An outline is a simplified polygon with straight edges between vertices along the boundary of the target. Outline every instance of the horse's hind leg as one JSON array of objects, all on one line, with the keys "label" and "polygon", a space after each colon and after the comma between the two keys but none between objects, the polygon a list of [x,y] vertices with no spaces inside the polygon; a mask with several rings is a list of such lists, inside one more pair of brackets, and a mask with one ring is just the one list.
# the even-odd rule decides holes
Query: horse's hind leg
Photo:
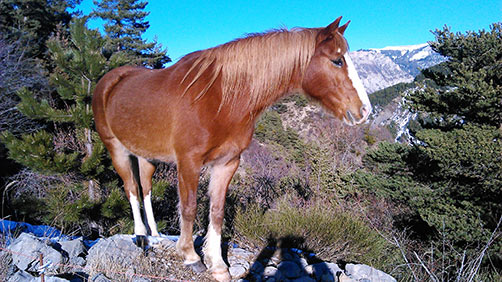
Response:
[{"label": "horse's hind leg", "polygon": [[230,277],[225,262],[223,261],[221,249],[221,234],[224,216],[224,208],[226,193],[231,179],[239,165],[239,158],[235,158],[225,163],[213,165],[208,192],[210,197],[210,221],[206,237],[204,249],[204,253],[206,265],[209,265],[213,277],[219,281],[229,281]]},{"label": "horse's hind leg", "polygon": [[154,173],[156,168],[154,164],[143,158],[139,157],[138,158],[139,172],[141,185],[143,194],[144,211],[145,209],[147,223],[150,230],[150,234],[153,236],[159,236],[156,223],[154,217],[151,200],[152,182],[152,177]]},{"label": "horse's hind leg", "polygon": [[130,154],[117,139],[110,140],[107,140],[106,144],[111,156],[113,165],[124,183],[124,189],[131,206],[134,220],[134,231],[135,235],[146,236],[147,232],[146,228],[142,221],[138,191],[138,184],[135,177],[133,168],[134,168]]}]

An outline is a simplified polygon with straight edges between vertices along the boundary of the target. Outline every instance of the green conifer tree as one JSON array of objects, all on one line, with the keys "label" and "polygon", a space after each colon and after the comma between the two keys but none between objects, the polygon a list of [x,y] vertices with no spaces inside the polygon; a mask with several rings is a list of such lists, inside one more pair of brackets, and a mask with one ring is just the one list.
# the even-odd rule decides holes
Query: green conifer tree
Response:
[{"label": "green conifer tree", "polygon": [[[357,173],[355,177],[361,186],[376,190],[380,194],[409,207],[424,222],[432,229],[435,233],[429,233],[430,238],[437,241],[437,236],[442,236],[461,250],[475,248],[487,242],[502,215],[502,140],[502,27],[499,22],[491,26],[490,31],[468,32],[464,34],[451,32],[448,27],[435,31],[436,41],[430,43],[433,49],[449,59],[439,69],[425,71],[424,75],[440,87],[425,87],[415,92],[407,98],[411,110],[419,114],[420,126],[414,128],[414,142],[410,145],[382,143],[379,148],[368,153],[365,160],[367,167],[371,168],[371,173]],[[502,244],[499,240],[495,248],[500,248]]]},{"label": "green conifer tree", "polygon": [[106,48],[111,52],[122,51],[129,55],[132,64],[138,64],[148,66],[154,68],[160,68],[166,63],[172,61],[166,54],[166,50],[162,50],[161,46],[155,42],[147,43],[142,37],[143,33],[150,27],[149,22],[145,20],[149,13],[144,11],[148,1],[128,0],[104,0],[100,1],[94,0],[94,4],[98,7],[93,11],[92,16],[105,20],[104,29],[109,41]]},{"label": "green conifer tree", "polygon": [[[62,187],[57,196],[47,199],[49,205],[53,204],[65,210],[62,213],[68,221],[77,221],[83,217],[87,217],[82,209],[100,201],[100,194],[102,190],[97,188],[108,168],[106,151],[98,135],[93,129],[93,115],[91,107],[92,93],[99,78],[112,68],[125,64],[128,60],[119,52],[113,54],[108,60],[101,52],[106,40],[95,30],[89,30],[85,25],[85,19],[76,19],[70,26],[69,38],[51,38],[48,42],[48,48],[55,67],[50,79],[56,90],[54,100],[37,100],[34,92],[25,88],[18,92],[21,102],[16,106],[22,113],[31,118],[41,120],[47,123],[47,128],[33,133],[24,134],[17,136],[8,131],[2,132],[1,139],[8,149],[8,157],[36,172],[47,175],[70,174],[77,180],[72,187]],[[75,193],[81,196],[76,203],[60,204],[68,193]],[[50,222],[55,218],[48,218]]]},{"label": "green conifer tree", "polygon": [[79,4],[81,0],[33,0],[29,1],[23,0],[2,0],[0,3],[0,34],[6,40],[13,42],[21,40],[24,45],[29,47],[27,56],[30,57],[34,56],[39,58],[43,56],[46,50],[46,41],[57,28],[58,25],[67,26],[72,18],[72,14],[69,10]]}]

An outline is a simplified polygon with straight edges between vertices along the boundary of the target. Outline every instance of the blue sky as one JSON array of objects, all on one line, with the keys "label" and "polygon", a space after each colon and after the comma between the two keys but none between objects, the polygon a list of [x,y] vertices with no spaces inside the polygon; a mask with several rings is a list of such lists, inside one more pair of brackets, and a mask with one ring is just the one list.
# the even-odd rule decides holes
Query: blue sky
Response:
[{"label": "blue sky", "polygon": [[[215,46],[243,36],[247,33],[260,32],[275,28],[286,27],[317,27],[326,26],[339,16],[343,16],[342,22],[352,20],[345,34],[352,50],[384,47],[388,46],[421,44],[435,39],[430,30],[440,29],[446,24],[455,32],[463,32],[470,30],[488,29],[491,23],[502,21],[502,0],[464,1],[438,0],[434,1],[424,0],[378,1],[362,0],[340,1],[309,1],[303,0],[277,1],[195,1],[191,0],[179,1],[151,0],[145,9],[151,13],[147,18],[150,23],[150,28],[145,34],[146,39],[152,41],[154,37],[168,50],[168,54],[174,62],[187,53]],[[79,8],[87,15],[93,7],[92,0],[83,0]],[[98,28],[102,23],[94,21],[90,23],[90,28]]]}]

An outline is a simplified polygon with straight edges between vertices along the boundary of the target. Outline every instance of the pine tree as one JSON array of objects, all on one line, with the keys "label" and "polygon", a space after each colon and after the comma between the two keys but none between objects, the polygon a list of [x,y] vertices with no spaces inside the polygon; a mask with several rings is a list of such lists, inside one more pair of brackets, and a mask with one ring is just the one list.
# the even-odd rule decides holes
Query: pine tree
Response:
[{"label": "pine tree", "polygon": [[144,11],[148,2],[135,0],[103,0],[99,2],[94,0],[94,4],[98,7],[92,13],[92,17],[98,17],[105,20],[104,29],[109,41],[106,48],[112,52],[122,51],[129,55],[132,60],[131,64],[139,64],[155,68],[160,68],[166,63],[172,61],[166,54],[166,50],[162,50],[161,46],[155,42],[151,43],[147,43],[142,37],[143,33],[150,27],[149,22],[145,20],[149,13]]},{"label": "pine tree", "polygon": [[425,87],[408,96],[408,103],[412,112],[418,113],[420,126],[416,126],[413,130],[415,141],[410,145],[384,143],[366,155],[366,166],[371,168],[371,173],[356,173],[355,178],[361,187],[375,188],[377,192],[406,206],[436,233],[427,235],[434,240],[441,235],[461,250],[473,249],[487,241],[502,215],[502,109],[502,31],[501,24],[492,24],[490,31],[471,32],[453,34],[448,27],[435,31],[436,41],[431,43],[432,48],[449,59],[440,68],[424,71],[424,75],[440,87]]},{"label": "pine tree", "polygon": [[425,72],[425,76],[444,88],[438,91],[428,86],[424,91],[419,91],[409,98],[413,110],[425,113],[439,124],[434,125],[441,127],[440,123],[445,126],[460,126],[470,123],[500,127],[502,123],[502,28],[501,23],[492,24],[490,31],[469,32],[466,34],[452,33],[447,26],[442,30],[436,30],[434,34],[438,41],[430,43],[433,50],[449,58],[443,65],[443,71],[431,71]]},{"label": "pine tree", "polygon": [[67,10],[73,8],[80,3],[81,0],[55,0],[51,1],[45,0],[33,0],[29,1],[17,0],[2,0],[0,3],[0,33],[8,42],[15,42],[21,40],[25,46],[30,47],[27,56],[30,57],[34,56],[41,58],[44,54],[46,50],[45,42],[56,29],[58,25],[67,26],[72,18],[72,13]]},{"label": "pine tree", "polygon": [[[9,158],[38,173],[49,175],[72,175],[77,181],[70,186],[60,187],[59,191],[54,192],[52,198],[47,199],[48,205],[53,204],[60,208],[68,221],[78,221],[79,217],[86,217],[82,207],[90,208],[93,203],[99,204],[101,191],[98,186],[108,169],[106,151],[98,135],[93,129],[93,116],[91,106],[92,93],[99,78],[112,68],[125,64],[127,60],[120,52],[113,54],[108,60],[101,52],[106,40],[95,30],[89,30],[85,25],[85,19],[77,19],[70,25],[70,38],[51,38],[48,42],[48,48],[55,67],[50,79],[56,90],[54,100],[38,100],[33,90],[24,88],[18,92],[21,102],[16,106],[22,113],[31,118],[41,120],[47,123],[47,128],[33,133],[23,134],[19,137],[8,131],[2,132],[1,136],[2,142],[7,146]],[[61,206],[60,200],[73,193],[81,195],[76,203],[69,203]],[[77,208],[71,213],[68,209],[72,207]]]}]

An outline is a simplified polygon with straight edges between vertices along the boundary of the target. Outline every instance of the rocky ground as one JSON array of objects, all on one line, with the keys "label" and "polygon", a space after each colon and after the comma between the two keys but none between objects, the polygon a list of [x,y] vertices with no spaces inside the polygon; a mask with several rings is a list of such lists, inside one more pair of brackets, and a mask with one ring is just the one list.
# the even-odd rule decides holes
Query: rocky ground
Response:
[{"label": "rocky ground", "polygon": [[[196,273],[183,265],[174,248],[176,238],[168,237],[159,239],[149,238],[150,244],[144,248],[137,247],[133,235],[116,235],[99,241],[90,248],[82,239],[59,241],[39,238],[27,233],[23,233],[7,247],[0,249],[0,281],[40,281],[40,276],[43,271],[45,281],[97,281],[101,282],[112,281],[212,281],[209,272]],[[318,260],[311,254],[304,253],[296,249],[280,249],[269,247],[255,251],[243,249],[236,246],[227,246],[225,251],[230,273],[234,281],[396,281],[390,275],[366,265],[358,264],[339,265]],[[202,240],[199,236],[196,240],[196,246],[200,248]],[[41,254],[43,258],[43,265],[39,263]]]}]

